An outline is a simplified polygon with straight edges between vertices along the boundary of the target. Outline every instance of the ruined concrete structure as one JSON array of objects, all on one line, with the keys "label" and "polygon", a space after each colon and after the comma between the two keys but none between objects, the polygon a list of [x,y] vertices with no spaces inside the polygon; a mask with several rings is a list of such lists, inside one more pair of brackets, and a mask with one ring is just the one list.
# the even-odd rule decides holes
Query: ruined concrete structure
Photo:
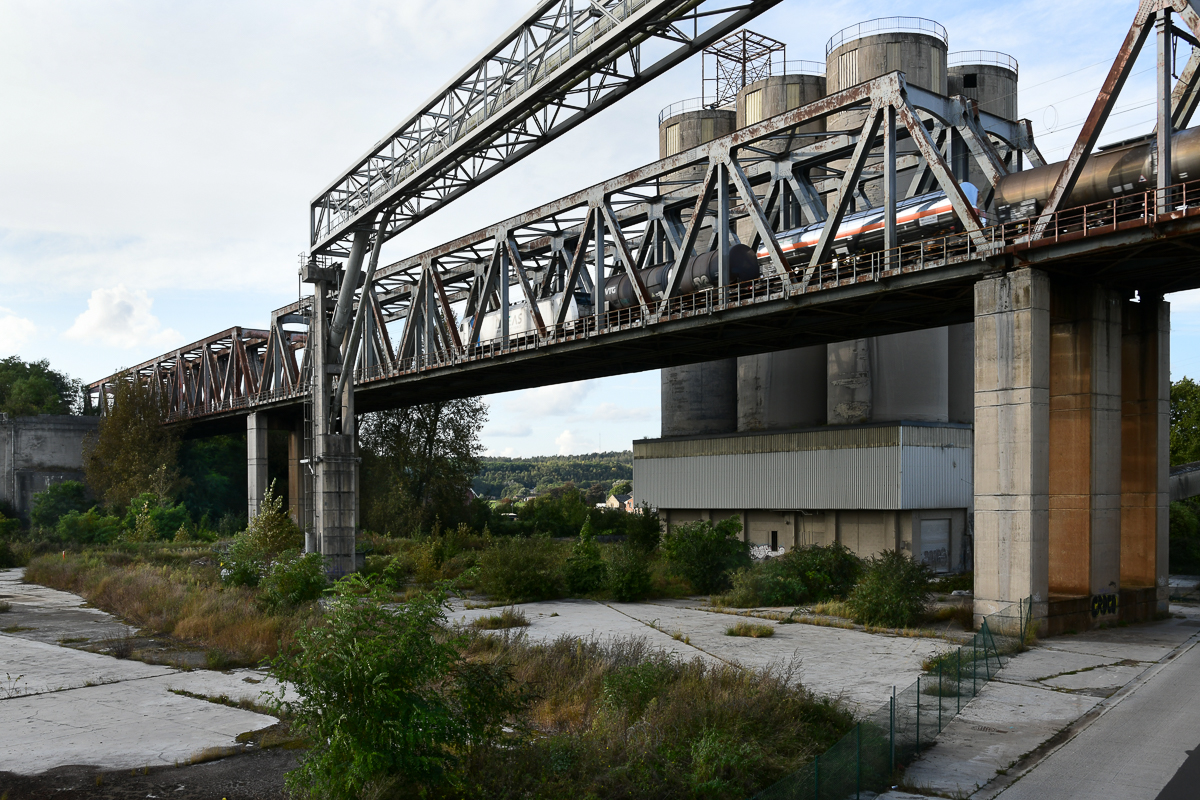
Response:
[{"label": "ruined concrete structure", "polygon": [[8,506],[26,519],[32,507],[33,495],[65,480],[83,480],[83,438],[96,430],[100,418],[90,416],[42,415],[31,417],[12,417],[0,413],[0,503]]}]

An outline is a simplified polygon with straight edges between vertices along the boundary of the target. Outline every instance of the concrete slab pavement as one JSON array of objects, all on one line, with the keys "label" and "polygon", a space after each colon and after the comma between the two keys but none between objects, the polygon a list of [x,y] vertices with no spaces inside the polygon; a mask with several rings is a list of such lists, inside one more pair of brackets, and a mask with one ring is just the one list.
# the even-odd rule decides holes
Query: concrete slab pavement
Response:
[{"label": "concrete slab pavement", "polygon": [[269,727],[278,721],[273,717],[175,693],[174,689],[195,695],[261,702],[261,691],[278,687],[257,670],[188,671],[116,658],[34,639],[32,633],[58,636],[65,630],[106,638],[115,633],[123,636],[130,628],[99,610],[83,608],[84,601],[76,595],[19,583],[20,570],[0,571],[0,592],[14,609],[0,618],[0,626],[9,627],[10,618],[36,619],[41,625],[34,631],[0,634],[0,735],[0,772],[30,775],[69,765],[92,765],[104,769],[127,769],[183,763],[207,750],[233,747],[238,734]]}]

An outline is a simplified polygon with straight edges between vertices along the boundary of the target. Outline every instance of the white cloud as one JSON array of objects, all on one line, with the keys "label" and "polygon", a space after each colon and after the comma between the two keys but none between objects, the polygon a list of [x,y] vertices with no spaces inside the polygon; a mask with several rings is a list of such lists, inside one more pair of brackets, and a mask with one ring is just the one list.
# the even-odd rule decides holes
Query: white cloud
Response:
[{"label": "white cloud", "polygon": [[[0,317],[0,355],[8,355],[13,354],[20,350],[37,329],[31,320],[17,316],[9,312]],[[0,308],[0,312],[8,312],[8,309]]]},{"label": "white cloud", "polygon": [[528,437],[533,433],[531,425],[520,423],[510,425],[499,425],[501,426],[488,425],[484,431],[485,435],[499,437]]},{"label": "white cloud", "polygon": [[590,414],[593,418],[611,421],[643,420],[651,417],[652,409],[645,407],[626,407],[610,402],[605,402],[598,405]]},{"label": "white cloud", "polygon": [[65,338],[102,344],[126,349],[144,345],[166,347],[179,342],[181,335],[173,329],[164,329],[158,318],[151,313],[154,300],[143,290],[130,290],[121,284],[112,289],[94,289],[88,301],[88,309],[79,315],[72,326],[63,334]]},{"label": "white cloud", "polygon": [[563,431],[554,441],[558,449],[558,455],[564,455],[579,454],[584,452],[588,446],[582,438],[568,429]]},{"label": "white cloud", "polygon": [[594,380],[585,380],[576,382],[540,387],[518,392],[507,401],[506,405],[509,411],[529,416],[564,416],[573,414],[593,388]]}]

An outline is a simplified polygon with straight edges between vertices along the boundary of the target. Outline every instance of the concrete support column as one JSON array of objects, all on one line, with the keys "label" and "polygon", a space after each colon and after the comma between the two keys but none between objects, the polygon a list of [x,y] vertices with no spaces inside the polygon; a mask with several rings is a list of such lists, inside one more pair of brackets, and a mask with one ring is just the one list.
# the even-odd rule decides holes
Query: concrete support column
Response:
[{"label": "concrete support column", "polygon": [[[1139,302],[1124,301],[1123,306],[1122,372],[1121,483],[1121,548],[1120,585],[1138,596],[1122,597],[1122,616],[1126,619],[1127,599],[1146,606],[1152,593],[1156,611],[1168,610],[1167,571],[1168,567],[1169,505],[1168,499],[1170,374],[1169,356],[1170,307],[1163,299],[1144,299]],[[1135,618],[1150,617],[1148,608],[1132,614]]]},{"label": "concrete support column", "polygon": [[306,467],[300,463],[303,456],[303,424],[301,420],[295,420],[288,429],[288,483],[289,491],[288,506],[291,517],[297,524],[303,527],[303,471]]},{"label": "concrete support column", "polygon": [[[1098,286],[1054,283],[1051,294],[1049,452],[1049,590],[1054,594],[1093,598],[1100,596],[1116,598],[1120,587],[1121,449],[1121,372],[1122,342],[1120,298],[1116,293]],[[1115,602],[1097,605],[1099,621],[1118,610]]]},{"label": "concrete support column", "polygon": [[974,451],[975,555],[975,614],[984,615],[1026,598],[1033,598],[1033,616],[1042,621],[1048,614],[1049,374],[1050,281],[1038,270],[1023,269],[975,284],[975,446]]},{"label": "concrete support column", "polygon": [[262,412],[252,412],[247,417],[247,433],[246,437],[247,455],[247,473],[248,519],[252,519],[257,515],[269,484],[268,465],[268,422],[266,414]]}]

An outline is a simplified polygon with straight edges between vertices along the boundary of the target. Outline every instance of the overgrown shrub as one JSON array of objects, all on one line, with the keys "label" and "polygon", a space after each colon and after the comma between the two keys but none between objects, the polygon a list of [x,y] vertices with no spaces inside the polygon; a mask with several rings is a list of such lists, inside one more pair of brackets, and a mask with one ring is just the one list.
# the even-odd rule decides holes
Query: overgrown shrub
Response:
[{"label": "overgrown shrub", "polygon": [[526,703],[524,695],[515,689],[510,668],[505,663],[484,663],[462,659],[459,641],[445,633],[445,593],[422,594],[397,608],[386,608],[387,592],[356,575],[338,582],[339,591],[326,613],[327,624],[300,631],[294,644],[273,662],[273,674],[289,688],[278,700],[279,710],[291,717],[293,730],[311,742],[298,768],[287,775],[287,786],[293,796],[334,800],[355,800],[384,788],[395,796],[411,796],[450,783],[458,760],[500,736],[503,724]]},{"label": "overgrown shrub", "polygon": [[697,593],[710,594],[730,588],[730,572],[750,565],[749,544],[741,540],[741,524],[735,516],[715,524],[703,520],[677,525],[663,537],[662,549],[672,569],[689,581]]},{"label": "overgrown shrub", "polygon": [[489,543],[491,537],[476,535],[467,524],[459,524],[456,529],[443,531],[436,523],[431,534],[410,541],[401,553],[401,558],[395,569],[410,574],[418,584],[429,586],[438,581],[457,578],[477,563],[479,554]]},{"label": "overgrown shrub", "polygon": [[4,513],[0,510],[0,540],[15,536],[20,531],[21,525],[20,519],[6,517]]},{"label": "overgrown shrub", "polygon": [[930,597],[932,574],[928,566],[896,551],[886,551],[879,556],[869,559],[864,575],[846,600],[854,621],[862,624],[898,628],[908,627],[918,622],[926,610]]},{"label": "overgrown shrub", "polygon": [[659,547],[662,539],[661,523],[659,517],[644,504],[639,507],[640,513],[626,514],[626,531],[629,543],[633,546],[646,553],[651,553]]},{"label": "overgrown shrub", "polygon": [[848,594],[863,572],[863,561],[842,544],[835,543],[827,546],[813,545],[796,548],[780,556],[767,559],[763,562],[739,571],[732,576],[733,589],[719,600],[724,604],[737,607],[778,606],[807,604],[842,598]]},{"label": "overgrown shrub", "polygon": [[172,539],[180,526],[191,524],[190,516],[185,506],[160,500],[159,496],[153,493],[143,493],[132,500],[122,524],[127,534],[127,539],[141,542],[167,540]]},{"label": "overgrown shrub", "polygon": [[590,519],[584,522],[577,544],[573,546],[571,554],[566,561],[564,572],[567,589],[573,594],[588,594],[602,589],[607,581],[608,568],[603,559],[598,545],[594,542],[594,535]]},{"label": "overgrown shrub", "polygon": [[269,607],[293,607],[318,599],[326,588],[326,580],[323,557],[318,553],[303,554],[296,550],[288,550],[276,557],[262,578],[260,585],[262,601]]},{"label": "overgrown shrub", "polygon": [[17,556],[14,552],[10,544],[7,540],[0,538],[0,569],[5,569],[17,567],[21,565]]},{"label": "overgrown shrub", "polygon": [[1200,519],[1190,504],[1183,502],[1172,502],[1169,509],[1169,567],[1171,572],[1189,572],[1200,571]]},{"label": "overgrown shrub", "polygon": [[643,599],[650,593],[652,586],[652,579],[646,555],[641,549],[628,542],[611,548],[608,567],[609,585],[614,598],[619,602],[633,602]]},{"label": "overgrown shrub", "polygon": [[261,580],[267,561],[267,556],[258,543],[247,534],[243,533],[236,536],[219,562],[221,581],[229,586],[237,586],[256,587]]},{"label": "overgrown shrub", "polygon": [[47,531],[55,530],[60,518],[71,512],[84,512],[94,504],[89,498],[87,487],[80,481],[64,481],[48,487],[45,491],[34,494],[30,517],[30,521],[33,527]]},{"label": "overgrown shrub", "polygon": [[273,480],[265,493],[257,514],[249,523],[246,530],[247,536],[259,550],[268,555],[274,555],[290,550],[299,550],[304,548],[304,537],[303,533],[283,508],[283,496],[275,494],[275,484]]},{"label": "overgrown shrub", "polygon": [[60,517],[55,528],[55,534],[61,540],[74,543],[93,545],[116,541],[122,530],[120,519],[114,516],[102,514],[97,508],[92,508],[83,513],[73,510]]},{"label": "overgrown shrub", "polygon": [[533,536],[526,538],[517,537],[496,539],[493,546],[483,551],[479,558],[478,587],[488,595],[508,601],[551,599],[562,596],[564,587],[563,560],[560,546],[545,536]]}]

